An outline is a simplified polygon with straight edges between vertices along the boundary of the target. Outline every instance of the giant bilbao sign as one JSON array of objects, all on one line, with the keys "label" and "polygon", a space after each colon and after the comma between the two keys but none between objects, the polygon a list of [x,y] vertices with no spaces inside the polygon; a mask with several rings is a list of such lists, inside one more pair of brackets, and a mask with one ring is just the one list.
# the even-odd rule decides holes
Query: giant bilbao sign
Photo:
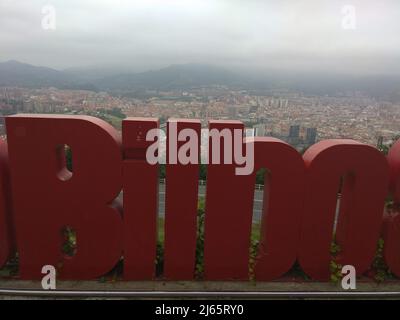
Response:
[{"label": "giant bilbao sign", "polygon": [[[0,142],[0,265],[4,265],[9,257],[17,250],[19,257],[20,279],[40,279],[43,265],[58,266],[58,277],[62,279],[91,279],[102,276],[112,269],[123,256],[124,280],[154,280],[157,237],[158,165],[146,162],[146,151],[150,144],[145,138],[148,131],[159,126],[157,119],[129,118],[123,121],[122,135],[107,123],[93,117],[44,115],[17,115],[6,118],[7,142]],[[245,146],[251,142],[254,146],[254,169],[251,175],[235,175],[235,164],[209,164],[207,177],[204,251],[204,277],[209,280],[248,280],[248,270],[255,176],[257,169],[266,168],[263,214],[261,228],[261,239],[255,266],[255,278],[261,282],[278,278],[287,272],[297,260],[305,273],[314,279],[324,281],[329,279],[330,246],[333,236],[332,231],[336,223],[336,239],[342,249],[336,261],[344,265],[353,265],[359,274],[365,272],[372,263],[378,238],[382,235],[385,240],[384,260],[395,275],[400,276],[400,217],[396,214],[384,215],[385,198],[391,193],[395,203],[400,202],[400,141],[393,146],[387,158],[374,147],[351,140],[325,140],[310,147],[303,156],[285,142],[271,138],[247,138],[242,141]],[[166,164],[165,250],[164,257],[164,277],[169,280],[190,280],[194,278],[198,190],[198,164],[178,164]],[[67,227],[74,228],[77,236],[76,252],[72,257],[66,256],[62,249],[64,239],[62,231]],[[219,130],[243,129],[243,125],[236,121],[210,121],[209,127]],[[176,120],[178,131],[188,128],[199,131],[201,122],[194,120]],[[69,172],[65,164],[64,145],[70,146],[73,151],[73,173]],[[339,220],[335,218],[338,190],[343,179]],[[115,200],[123,189],[123,204]]]}]

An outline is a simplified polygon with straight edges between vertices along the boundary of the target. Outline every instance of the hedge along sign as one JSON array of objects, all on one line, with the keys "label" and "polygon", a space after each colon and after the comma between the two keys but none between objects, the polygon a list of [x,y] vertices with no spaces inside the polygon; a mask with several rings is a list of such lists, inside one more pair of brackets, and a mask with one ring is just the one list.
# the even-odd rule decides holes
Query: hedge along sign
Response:
[{"label": "hedge along sign", "polygon": [[[18,251],[20,279],[42,279],[42,266],[49,265],[57,266],[58,279],[92,279],[107,274],[123,256],[125,280],[149,280],[155,277],[158,207],[158,163],[150,164],[146,159],[147,149],[155,143],[146,139],[147,132],[159,126],[158,119],[130,118],[123,121],[122,136],[112,127],[103,121],[87,116],[18,115],[6,117],[7,143],[0,143],[0,265],[4,265],[13,252]],[[329,140],[320,142],[309,148],[303,157],[293,148],[280,140],[271,138],[242,138],[243,151],[252,143],[254,155],[254,171],[249,175],[236,175],[237,163],[209,163],[207,173],[204,251],[204,271],[206,280],[246,280],[249,276],[249,254],[255,175],[260,168],[266,168],[261,237],[255,268],[255,280],[266,281],[278,278],[287,272],[297,259],[305,272],[314,279],[324,281],[329,280],[330,246],[333,236],[337,196],[341,179],[343,181],[341,203],[335,238],[342,249],[336,260],[340,264],[354,266],[358,274],[364,273],[372,263],[378,239],[382,231],[385,241],[385,260],[392,272],[400,277],[400,219],[398,215],[383,216],[385,197],[391,192],[396,203],[400,202],[400,141],[393,146],[387,159],[376,148],[351,140]],[[199,163],[171,164],[166,162],[166,193],[164,277],[169,280],[190,280],[194,278],[197,224],[198,179]],[[63,232],[67,227],[75,230],[77,238],[76,250],[73,256],[66,256],[62,249],[64,240]],[[196,132],[200,131],[200,121],[188,119],[169,121],[168,131],[174,126],[179,131],[190,128]],[[243,124],[236,121],[210,121],[209,129],[228,130],[243,129]],[[65,144],[71,148],[73,156],[73,173],[66,168],[64,155]],[[122,189],[124,194],[122,206],[115,200]],[[219,150],[211,145],[217,142],[210,140],[210,154]],[[177,141],[178,149],[186,141]],[[171,156],[167,146],[167,159]]]}]

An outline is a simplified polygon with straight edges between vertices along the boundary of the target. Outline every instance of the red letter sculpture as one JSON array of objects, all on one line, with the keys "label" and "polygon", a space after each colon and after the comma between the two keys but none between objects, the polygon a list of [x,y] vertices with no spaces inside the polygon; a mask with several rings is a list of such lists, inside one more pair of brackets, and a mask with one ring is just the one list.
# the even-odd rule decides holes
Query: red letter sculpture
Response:
[{"label": "red letter sculpture", "polygon": [[[254,191],[254,182],[252,188],[244,184],[249,180],[249,176],[235,174],[236,165],[233,158],[233,130],[243,130],[243,124],[238,121],[210,121],[209,126],[210,130],[209,147],[209,163],[207,173],[206,205],[205,216],[204,263],[205,279],[212,280],[248,279],[249,252],[252,221],[252,206]],[[214,159],[219,148],[219,165]],[[216,134],[212,137],[213,131],[221,133],[221,140]],[[228,148],[224,148],[224,144],[231,147],[231,152],[227,152]],[[219,141],[220,145],[215,148],[212,146]]]},{"label": "red letter sculpture", "polygon": [[301,156],[294,148],[280,140],[272,138],[255,138],[255,172],[252,176],[251,182],[254,184],[256,172],[262,168],[267,169],[265,179],[263,210],[261,229],[261,239],[258,250],[258,254],[255,266],[255,275],[257,280],[264,281],[272,280],[286,273],[293,265],[296,260],[298,246],[300,235],[300,223],[303,209],[305,170],[303,160]]},{"label": "red letter sculpture", "polygon": [[9,174],[9,168],[7,146],[6,142],[0,139],[0,268],[4,265],[14,252],[14,237],[11,204],[11,200]]},{"label": "red letter sculpture", "polygon": [[[112,202],[120,193],[122,176],[122,159],[119,138],[115,129],[103,121],[92,117],[80,116],[31,115],[18,115],[5,118],[7,127],[17,243],[20,262],[20,276],[24,279],[42,278],[41,270],[44,265],[54,265],[57,269],[57,276],[66,279],[90,279],[98,277],[110,271],[120,259],[122,252],[122,219],[120,213],[112,207]],[[65,228],[70,228],[76,232],[76,250],[72,256],[65,254],[62,249],[65,241]],[[73,173],[69,171],[65,164],[65,144],[71,147],[73,159]]]},{"label": "red letter sculpture", "polygon": [[388,160],[390,167],[390,171],[391,175],[390,180],[390,191],[393,202],[393,207],[392,212],[390,212],[385,216],[383,233],[384,239],[384,254],[385,260],[389,268],[396,276],[400,277],[400,200],[400,140],[398,140],[391,148],[388,155]]},{"label": "red letter sculpture", "polygon": [[327,140],[314,145],[307,150],[303,157],[306,165],[307,192],[302,223],[299,259],[302,269],[311,277],[318,280],[328,280],[330,276],[329,268],[331,259],[330,248],[332,242],[340,180],[344,177],[340,207],[339,218],[336,222],[336,240],[342,249],[336,258],[337,262],[343,265],[353,265],[358,274],[363,274],[369,267],[373,259],[381,227],[384,203],[387,190],[388,176],[388,166],[385,157],[376,148],[351,140]]},{"label": "red letter sculpture", "polygon": [[[154,144],[154,142],[146,141],[146,137],[149,130],[158,128],[158,119],[137,118],[131,119],[124,119],[122,124],[123,136],[124,160],[123,173],[124,205],[124,280],[150,280],[154,278],[155,274],[156,249],[157,241],[158,203],[158,164],[150,164],[146,158],[146,152],[149,146]],[[159,142],[156,138],[155,143]]]},{"label": "red letter sculpture", "polygon": [[[198,182],[199,177],[200,137],[201,123],[197,120],[186,120],[172,120],[168,121],[168,138],[166,176],[165,238],[164,275],[166,279],[173,280],[193,280],[195,265],[197,222]],[[191,129],[191,133],[197,133],[194,137],[189,131],[184,129]],[[185,159],[185,163],[180,162]]]},{"label": "red letter sculpture", "polygon": [[[254,171],[249,175],[235,175],[235,171],[232,165],[209,165],[206,205],[205,254],[205,268],[207,279],[249,279],[249,252],[255,183],[257,171],[263,168],[267,169],[262,214],[261,239],[256,259],[255,270],[256,279],[262,281],[273,280],[288,271],[293,265],[297,256],[297,249],[300,233],[300,219],[302,214],[304,185],[304,165],[301,155],[289,145],[277,139],[271,138],[247,138],[245,150],[251,150],[248,145],[254,142]],[[232,129],[236,123],[212,123],[214,128],[218,124],[220,129],[227,125]]]}]

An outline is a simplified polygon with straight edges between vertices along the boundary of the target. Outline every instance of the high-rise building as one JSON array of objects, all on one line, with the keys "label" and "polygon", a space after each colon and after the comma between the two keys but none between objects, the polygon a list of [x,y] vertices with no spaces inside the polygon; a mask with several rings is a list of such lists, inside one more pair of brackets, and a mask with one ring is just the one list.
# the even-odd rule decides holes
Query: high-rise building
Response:
[{"label": "high-rise building", "polygon": [[263,124],[256,124],[258,125],[254,125],[254,136],[261,137],[265,136],[266,134],[266,126]]},{"label": "high-rise building", "polygon": [[229,106],[228,109],[228,115],[231,120],[233,120],[237,118],[237,107],[233,106]]},{"label": "high-rise building", "polygon": [[377,147],[380,148],[383,146],[383,138],[384,140],[383,136],[379,136],[377,142]]},{"label": "high-rise building", "polygon": [[300,126],[298,125],[294,125],[290,126],[289,134],[289,138],[299,138],[300,130]]},{"label": "high-rise building", "polygon": [[305,142],[310,145],[314,144],[316,142],[317,130],[316,128],[307,128],[306,133],[306,137]]}]

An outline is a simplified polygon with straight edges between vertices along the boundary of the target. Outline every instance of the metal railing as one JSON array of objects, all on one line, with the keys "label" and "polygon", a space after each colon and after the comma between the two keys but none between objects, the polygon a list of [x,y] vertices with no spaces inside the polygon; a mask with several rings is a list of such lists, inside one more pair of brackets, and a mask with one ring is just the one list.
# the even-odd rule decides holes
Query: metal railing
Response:
[{"label": "metal railing", "polygon": [[[264,189],[264,185],[260,184],[255,184],[255,189],[258,190],[262,190]],[[206,186],[207,182],[206,180],[197,180],[199,181],[199,185],[202,186]],[[165,184],[165,180],[167,179],[163,178],[158,180],[160,184]]]},{"label": "metal railing", "polygon": [[0,289],[0,295],[35,297],[69,297],[73,298],[84,297],[125,298],[123,297],[140,298],[201,298],[277,298],[352,298],[400,298],[400,292],[382,291],[383,292],[369,291],[118,291],[114,290],[110,291],[90,291],[58,290],[42,290],[20,289]]}]

